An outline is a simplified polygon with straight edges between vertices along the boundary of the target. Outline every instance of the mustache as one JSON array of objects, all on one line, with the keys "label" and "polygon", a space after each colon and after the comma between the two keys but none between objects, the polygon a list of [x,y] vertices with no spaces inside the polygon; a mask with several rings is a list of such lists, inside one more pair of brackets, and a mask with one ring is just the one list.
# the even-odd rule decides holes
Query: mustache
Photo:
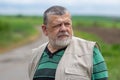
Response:
[{"label": "mustache", "polygon": [[59,34],[58,32],[58,37],[61,36],[69,36],[69,33],[67,32],[60,32]]}]

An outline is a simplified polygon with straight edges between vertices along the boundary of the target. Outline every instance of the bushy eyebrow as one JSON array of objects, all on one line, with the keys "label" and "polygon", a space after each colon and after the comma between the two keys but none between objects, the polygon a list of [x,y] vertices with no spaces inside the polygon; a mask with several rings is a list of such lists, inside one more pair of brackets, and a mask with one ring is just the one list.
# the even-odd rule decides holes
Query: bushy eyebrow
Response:
[{"label": "bushy eyebrow", "polygon": [[63,22],[70,22],[72,21],[68,19],[64,21],[54,21],[53,24],[59,24]]}]

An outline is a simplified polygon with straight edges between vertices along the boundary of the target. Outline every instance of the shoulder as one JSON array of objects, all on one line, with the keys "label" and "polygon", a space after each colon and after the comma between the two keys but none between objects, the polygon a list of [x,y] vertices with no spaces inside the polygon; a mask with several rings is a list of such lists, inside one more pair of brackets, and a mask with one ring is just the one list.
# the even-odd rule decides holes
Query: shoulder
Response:
[{"label": "shoulder", "polygon": [[93,47],[98,44],[95,43],[97,42],[86,40],[85,39],[73,36],[72,39],[72,43],[79,45],[86,46],[90,47],[88,46]]},{"label": "shoulder", "polygon": [[101,52],[97,46],[94,46],[93,53],[94,61],[96,62],[100,62],[104,61],[104,59],[101,53]]},{"label": "shoulder", "polygon": [[81,42],[90,43],[96,43],[94,41],[90,41],[85,39],[73,36],[72,39],[72,40]]},{"label": "shoulder", "polygon": [[45,43],[37,47],[32,49],[32,53],[35,53],[42,49],[43,49],[47,46],[48,42]]},{"label": "shoulder", "polygon": [[32,49],[31,54],[32,52],[32,58],[34,58],[40,54],[42,54],[42,53],[47,45],[48,43],[49,42],[45,43],[37,47]]},{"label": "shoulder", "polygon": [[31,58],[32,60],[30,61],[34,62],[32,61],[37,58],[38,56],[39,58],[39,54],[40,56],[43,52],[47,44],[48,43],[46,43],[42,44],[42,45],[37,47],[37,48],[32,49],[32,53]]}]

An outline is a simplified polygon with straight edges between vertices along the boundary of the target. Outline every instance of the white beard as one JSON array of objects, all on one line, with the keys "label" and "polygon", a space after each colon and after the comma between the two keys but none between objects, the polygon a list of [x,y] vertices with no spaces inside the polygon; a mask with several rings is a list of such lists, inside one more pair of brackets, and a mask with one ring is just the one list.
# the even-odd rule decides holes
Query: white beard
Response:
[{"label": "white beard", "polygon": [[71,37],[68,37],[63,40],[58,40],[60,39],[56,40],[50,40],[50,43],[53,47],[58,48],[63,48],[67,46],[67,44],[68,46],[71,40]]}]

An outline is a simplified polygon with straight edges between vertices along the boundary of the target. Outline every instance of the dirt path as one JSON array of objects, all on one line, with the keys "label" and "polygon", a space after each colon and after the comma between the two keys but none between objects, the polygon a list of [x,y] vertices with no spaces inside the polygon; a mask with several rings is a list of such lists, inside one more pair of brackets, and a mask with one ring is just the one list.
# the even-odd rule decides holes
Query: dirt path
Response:
[{"label": "dirt path", "polygon": [[31,54],[32,56],[31,49],[32,49],[38,46],[47,41],[47,38],[42,34],[41,36],[37,41],[25,46],[18,48],[17,48],[6,53],[0,55],[0,80],[29,80],[27,71],[28,69],[28,63],[30,59]]},{"label": "dirt path", "polygon": [[119,43],[120,45],[120,29],[112,28],[102,28],[98,27],[100,28],[96,27],[91,27],[93,28],[79,28],[80,31],[84,31],[95,34],[102,38],[104,42],[105,41],[106,43],[113,44],[118,44]]}]

